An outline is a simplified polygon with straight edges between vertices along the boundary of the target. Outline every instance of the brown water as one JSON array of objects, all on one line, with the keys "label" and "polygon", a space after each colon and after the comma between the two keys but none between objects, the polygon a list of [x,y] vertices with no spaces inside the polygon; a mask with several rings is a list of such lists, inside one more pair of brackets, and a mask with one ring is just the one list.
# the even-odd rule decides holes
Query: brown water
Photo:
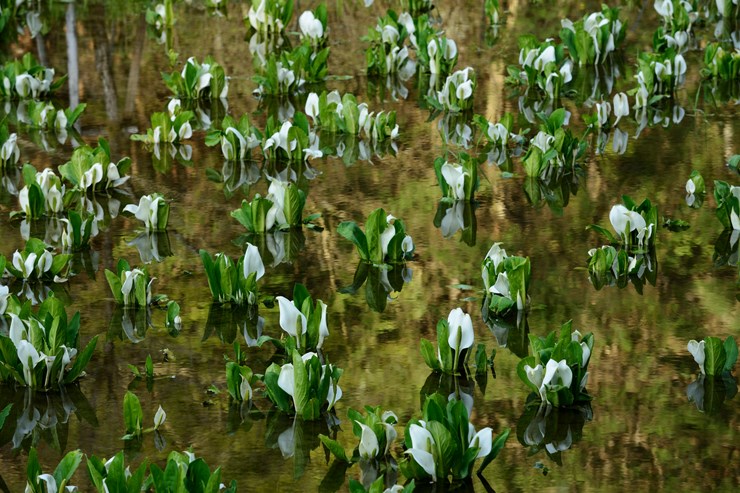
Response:
[{"label": "brown water", "polygon": [[[480,263],[492,243],[499,240],[509,252],[531,257],[531,312],[508,335],[508,350],[500,347],[484,389],[466,381],[457,384],[473,393],[475,427],[513,428],[504,452],[485,472],[485,481],[498,491],[575,491],[736,490],[740,485],[740,398],[725,400],[707,391],[703,413],[685,395],[699,371],[685,347],[690,338],[740,336],[737,266],[715,266],[713,255],[722,231],[710,196],[698,211],[684,204],[684,184],[693,168],[701,171],[711,193],[714,178],[739,183],[723,163],[740,149],[735,139],[740,123],[734,102],[714,106],[697,98],[702,51],[688,52],[688,79],[677,95],[687,114],[678,125],[648,127],[618,156],[610,148],[598,156],[591,145],[580,185],[563,208],[533,205],[524,192],[526,181],[518,164],[511,178],[484,164],[474,215],[476,234],[462,242],[460,231],[447,239],[434,224],[440,194],[431,163],[445,151],[436,123],[428,123],[411,80],[409,99],[396,101],[364,77],[364,35],[385,7],[338,3],[329,5],[330,74],[352,78],[327,81],[326,88],[353,92],[376,109],[396,109],[401,132],[398,154],[346,166],[336,157],[313,161],[321,176],[307,184],[306,213],[321,212],[322,233],[308,230],[285,237],[286,260],[275,267],[266,247],[262,249],[268,271],[260,286],[265,294],[291,296],[294,281],[328,304],[330,336],[323,347],[332,362],[345,370],[340,383],[345,395],[336,407],[342,430],[336,437],[349,449],[356,445],[345,411],[368,404],[395,410],[402,424],[420,415],[421,387],[436,385],[419,352],[419,338],[434,339],[436,322],[458,305],[473,315],[477,339],[491,348],[501,346],[480,315]],[[102,271],[122,257],[138,264],[140,255],[130,243],[138,234],[136,222],[121,216],[108,220],[87,261],[94,278],[82,273],[61,289],[82,317],[82,341],[102,334],[86,378],[66,395],[25,395],[24,389],[0,388],[0,408],[14,401],[13,413],[0,434],[0,476],[10,492],[23,490],[28,447],[36,445],[46,469],[72,448],[107,458],[123,448],[122,399],[128,387],[136,390],[148,421],[159,404],[168,412],[162,452],[148,434],[139,448],[126,448],[127,463],[136,465],[144,458],[161,463],[169,451],[191,447],[212,466],[222,465],[224,479],[237,479],[240,491],[311,491],[329,489],[330,467],[316,435],[327,432],[325,425],[296,423],[271,411],[269,401],[258,394],[251,409],[234,407],[225,391],[224,354],[233,355],[232,340],[245,341],[228,315],[213,307],[197,249],[242,253],[235,241],[245,230],[228,215],[243,199],[266,190],[265,178],[230,195],[206,177],[206,168],[222,169],[220,149],[204,147],[202,131],[194,134],[192,165],[153,166],[152,154],[128,139],[132,131],[145,132],[153,111],[163,111],[170,95],[159,74],[171,70],[164,47],[146,34],[142,3],[91,1],[75,10],[80,101],[88,103],[79,131],[86,142],[109,138],[114,157],[132,156],[131,196],[158,192],[174,200],[166,241],[172,255],[150,265],[158,291],[181,303],[184,328],[175,338],[164,327],[164,313],[152,310],[152,327],[131,339],[122,332],[121,311],[116,309]],[[495,122],[506,111],[519,113],[518,100],[504,83],[506,65],[518,62],[517,36],[526,33],[556,37],[562,16],[574,19],[599,8],[599,2],[507,2],[509,12],[493,47],[486,45],[486,26],[480,2],[438,2],[437,16],[460,50],[458,67],[473,66],[478,74],[475,110]],[[526,331],[542,336],[571,318],[581,332],[593,331],[596,339],[590,370],[591,410],[548,416],[546,443],[572,441],[569,449],[551,456],[524,445],[526,386],[516,377],[516,365],[526,348]],[[657,273],[655,286],[594,289],[585,270],[588,250],[604,242],[585,226],[608,223],[608,211],[624,194],[658,203],[659,214],[688,221],[692,228],[679,234],[660,228],[657,245]],[[369,308],[363,288],[354,295],[338,293],[351,284],[359,260],[353,246],[336,233],[337,224],[350,219],[361,223],[378,206],[403,219],[416,245],[412,279],[380,313]],[[248,4],[230,4],[227,18],[210,18],[201,7],[177,4],[173,49],[180,54],[177,70],[186,58],[213,55],[231,77],[229,111],[234,116],[258,111],[242,16]],[[627,2],[622,15],[629,19],[624,62],[614,90],[632,88],[635,52],[647,49],[658,20],[650,2]],[[45,45],[47,64],[66,74],[68,65],[63,4],[55,4]],[[18,223],[7,220],[18,201],[4,193],[0,201],[0,253],[8,255],[23,245]],[[63,165],[72,152],[69,145],[45,152],[25,134],[19,139],[23,158],[40,167]],[[56,415],[57,422],[40,425],[24,439],[16,429],[23,408]],[[128,364],[140,366],[151,353],[158,378],[151,389],[133,380]],[[273,349],[248,349],[248,365],[259,374],[271,363]],[[279,338],[278,309],[261,309],[265,333]],[[566,99],[574,129],[583,130],[580,114],[591,112]],[[22,38],[13,54],[38,50],[34,41]],[[701,46],[711,37],[712,25],[695,30]],[[91,486],[81,467],[75,482],[86,492]],[[294,450],[281,450],[277,442],[287,443],[293,433]],[[362,471],[355,465],[346,475],[359,480]],[[293,23],[303,9],[317,4],[300,2]],[[485,486],[476,478],[473,488],[482,492]],[[634,136],[635,124],[620,126]],[[222,391],[215,396],[206,391],[213,385]],[[457,284],[473,285],[476,290],[461,290]]]}]

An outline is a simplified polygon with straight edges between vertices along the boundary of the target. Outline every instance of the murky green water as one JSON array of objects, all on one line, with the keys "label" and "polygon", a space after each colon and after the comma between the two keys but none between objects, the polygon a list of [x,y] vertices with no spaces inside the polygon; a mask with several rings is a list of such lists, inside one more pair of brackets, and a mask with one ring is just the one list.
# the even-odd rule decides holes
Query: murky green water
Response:
[{"label": "murky green water", "polygon": [[[720,389],[706,387],[703,413],[687,399],[687,389],[699,373],[685,343],[708,335],[740,337],[737,267],[715,265],[714,255],[726,242],[710,196],[698,211],[684,204],[684,183],[694,168],[706,178],[739,183],[723,163],[740,149],[735,139],[740,123],[734,101],[714,106],[697,96],[702,51],[688,52],[689,77],[677,96],[686,113],[679,124],[649,126],[618,155],[609,143],[602,155],[590,147],[583,176],[564,207],[538,201],[517,164],[515,177],[506,177],[494,166],[484,166],[476,205],[465,213],[470,230],[445,237],[438,224],[443,217],[432,162],[446,151],[435,122],[428,122],[412,78],[407,100],[392,100],[384,82],[364,78],[364,45],[360,40],[385,6],[330,4],[330,73],[352,78],[327,81],[326,88],[352,92],[378,109],[396,109],[401,132],[398,154],[347,165],[333,157],[312,162],[322,175],[304,184],[308,195],[306,213],[321,212],[322,232],[306,230],[260,241],[268,272],[261,284],[264,293],[291,297],[294,281],[328,304],[330,336],[323,348],[333,363],[343,368],[339,441],[349,448],[356,444],[345,411],[368,404],[395,410],[402,424],[419,414],[424,392],[458,388],[473,394],[475,426],[512,427],[512,435],[502,455],[484,472],[485,479],[496,491],[571,490],[579,491],[736,490],[740,485],[740,398],[728,399]],[[124,447],[122,401],[127,388],[137,391],[148,417],[161,405],[169,413],[161,452],[148,434],[138,448],[126,448],[127,463],[164,460],[169,451],[191,447],[244,491],[310,491],[328,489],[334,479],[317,435],[329,432],[325,424],[301,423],[274,413],[267,398],[257,396],[251,408],[232,405],[225,390],[224,355],[233,355],[232,341],[244,342],[241,319],[212,305],[197,249],[240,254],[243,228],[228,216],[242,200],[268,188],[264,178],[231,194],[206,177],[206,168],[223,169],[220,151],[203,145],[203,131],[193,136],[192,164],[159,163],[129,134],[146,130],[151,112],[164,110],[170,95],[159,74],[170,70],[165,48],[147,35],[140,2],[91,2],[75,9],[80,101],[89,103],[79,131],[86,143],[108,137],[114,157],[132,156],[130,195],[101,203],[107,219],[82,272],[56,294],[70,298],[70,309],[82,313],[82,340],[102,336],[86,378],[63,394],[34,394],[4,386],[0,390],[0,408],[13,401],[13,411],[0,436],[0,490],[22,491],[28,447],[35,445],[46,468],[72,448],[107,458]],[[600,2],[506,2],[509,13],[493,47],[486,44],[486,23],[480,2],[437,2],[439,20],[461,50],[458,67],[473,66],[479,78],[474,110],[495,122],[506,111],[520,114],[518,99],[504,83],[506,65],[518,62],[517,36],[529,32],[556,37],[562,16],[574,19],[599,8]],[[526,350],[526,333],[544,335],[571,318],[581,332],[593,331],[596,338],[588,390],[594,398],[590,410],[554,413],[541,423],[524,414],[528,391],[516,374],[516,365]],[[587,251],[603,242],[587,225],[608,223],[609,208],[624,194],[658,203],[659,215],[687,220],[692,228],[683,232],[658,231],[654,286],[594,289],[586,273]],[[129,201],[155,191],[173,199],[169,231],[157,239],[162,259],[150,265],[158,291],[181,303],[183,323],[181,334],[172,337],[164,327],[164,313],[153,309],[150,322],[122,320],[102,273],[121,257],[138,264],[137,223],[116,214]],[[345,219],[361,222],[378,206],[403,219],[417,246],[410,279],[380,313],[370,308],[384,304],[363,287],[354,295],[339,292],[352,284],[359,260],[353,246],[335,232]],[[210,18],[202,8],[178,4],[173,48],[181,58],[213,56],[232,77],[228,106],[232,116],[252,111],[261,126],[267,114],[253,97],[252,67],[241,19],[249,5],[231,3],[227,18]],[[419,352],[419,338],[435,339],[435,324],[457,305],[474,315],[476,339],[498,349],[494,374],[484,383],[442,381],[430,374]],[[489,328],[482,319],[480,293],[455,287],[466,283],[482,290],[479,264],[494,241],[503,242],[508,252],[531,257],[531,312],[518,326]],[[651,2],[625,2],[624,14],[629,20],[626,48],[614,91],[632,88],[636,50],[648,49],[658,19]],[[48,64],[65,74],[68,64],[64,20],[66,6],[56,4],[45,46]],[[45,151],[25,133],[20,140],[22,157],[40,168],[64,164],[72,151],[68,144]],[[7,255],[23,245],[18,223],[7,219],[18,200],[4,192],[0,198],[0,253]],[[133,380],[128,364],[141,366],[151,353],[157,377],[152,388]],[[259,374],[273,361],[272,348],[248,349],[248,365]],[[278,309],[261,308],[265,333],[279,338]],[[581,114],[593,111],[565,98],[574,129],[583,130]],[[712,26],[695,28],[699,47],[711,38]],[[38,49],[32,39],[22,38],[16,53]],[[81,467],[75,484],[89,491],[87,475]],[[549,455],[543,444],[567,445],[567,450]],[[346,476],[358,479],[364,474],[357,465]],[[620,127],[635,136],[635,123]],[[540,448],[527,446],[540,433]],[[206,391],[213,385],[222,391],[214,396]],[[475,491],[485,491],[476,478]]]}]

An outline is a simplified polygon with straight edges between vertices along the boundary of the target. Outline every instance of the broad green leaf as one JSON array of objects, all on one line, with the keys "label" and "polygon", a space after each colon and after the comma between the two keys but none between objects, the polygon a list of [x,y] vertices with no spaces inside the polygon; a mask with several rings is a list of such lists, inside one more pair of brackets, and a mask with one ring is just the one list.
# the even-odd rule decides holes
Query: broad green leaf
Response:
[{"label": "broad green leaf", "polygon": [[4,424],[4,423],[8,416],[12,407],[12,404],[8,404],[1,412],[0,410],[0,430],[1,430]]},{"label": "broad green leaf", "polygon": [[67,484],[77,469],[83,458],[83,453],[79,450],[68,452],[60,462],[55,470],[53,475],[56,481],[56,484],[61,487]]},{"label": "broad green leaf", "polygon": [[431,421],[426,424],[426,428],[431,434],[434,440],[433,446],[436,450],[435,457],[435,463],[437,467],[437,471],[448,471],[453,463],[461,452],[458,448],[457,444],[449,430],[441,423],[435,421]]},{"label": "broad green leaf", "polygon": [[356,246],[362,260],[369,261],[370,259],[370,253],[368,247],[368,242],[365,234],[355,222],[351,221],[347,221],[339,224],[337,231],[340,235],[349,240]]},{"label": "broad green leaf", "polygon": [[344,448],[336,441],[322,434],[317,435],[321,441],[334,456],[339,460],[348,463],[352,462],[347,458]]},{"label": "broad green leaf", "polygon": [[128,390],[124,398],[124,421],[126,433],[132,435],[138,435],[142,433],[143,412],[140,402],[137,396]]},{"label": "broad green leaf", "polygon": [[441,368],[432,344],[426,339],[421,339],[421,353],[427,365],[433,370],[437,371],[441,370]]},{"label": "broad green leaf", "polygon": [[725,340],[723,345],[725,350],[726,358],[724,369],[725,372],[731,372],[738,358],[738,347],[734,337],[728,336]]},{"label": "broad green leaf", "polygon": [[705,373],[710,376],[719,376],[724,370],[727,358],[724,346],[720,338],[709,336],[704,339],[705,345],[705,360],[704,365]]},{"label": "broad green leaf", "polygon": [[85,349],[78,354],[71,368],[64,378],[64,383],[70,383],[76,380],[81,375],[92,356],[97,344],[98,336],[94,336],[85,348]]},{"label": "broad green leaf", "polygon": [[378,208],[369,215],[365,227],[365,233],[369,255],[369,259],[375,264],[382,264],[384,261],[384,254],[382,250],[381,235],[389,225],[387,224],[386,213],[383,208]]}]

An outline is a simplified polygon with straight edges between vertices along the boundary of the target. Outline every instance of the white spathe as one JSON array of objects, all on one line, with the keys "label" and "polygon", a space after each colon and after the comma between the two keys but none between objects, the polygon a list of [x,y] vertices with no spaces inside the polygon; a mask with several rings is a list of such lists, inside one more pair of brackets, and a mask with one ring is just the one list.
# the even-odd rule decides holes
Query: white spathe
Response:
[{"label": "white spathe", "polygon": [[276,299],[278,302],[280,313],[280,325],[282,329],[290,335],[296,338],[297,345],[300,349],[300,336],[306,333],[307,329],[307,320],[305,316],[294,304],[291,300],[281,296],[277,296]]},{"label": "white spathe", "polygon": [[255,282],[265,275],[265,269],[258,248],[250,243],[247,243],[247,247],[245,253],[243,263],[243,274],[245,279],[248,278],[251,273],[256,273]]},{"label": "white spathe", "polygon": [[453,193],[453,198],[456,200],[461,200],[465,199],[465,177],[469,176],[461,165],[456,165],[445,162],[441,168],[441,172],[449,188]]},{"label": "white spathe", "polygon": [[152,198],[154,197],[151,195],[146,195],[141,197],[138,206],[133,204],[129,204],[124,208],[124,212],[132,213],[136,218],[144,223],[147,230],[152,229],[157,229],[158,225],[158,210],[159,206],[162,201],[161,197]]},{"label": "white spathe", "polygon": [[466,313],[460,308],[455,308],[450,313],[447,320],[449,329],[448,342],[450,348],[457,352],[472,347],[474,340],[474,334],[471,316]]},{"label": "white spathe", "polygon": [[155,414],[154,421],[154,426],[155,430],[158,429],[165,423],[167,415],[163,408],[159,405],[158,409]]},{"label": "white spathe", "polygon": [[368,426],[357,421],[355,422],[360,426],[362,431],[359,447],[359,454],[362,459],[373,459],[378,455],[379,447],[378,439],[372,429]]},{"label": "white spathe", "polygon": [[329,332],[327,322],[327,306],[322,300],[318,300],[318,303],[321,310],[321,317],[319,327],[319,339],[317,345],[319,349],[323,346],[323,342],[325,338],[329,336]]},{"label": "white spathe", "polygon": [[694,358],[694,359],[699,366],[702,374],[705,374],[705,369],[704,365],[705,361],[705,341],[698,342],[695,340],[690,340],[687,346],[688,350]]},{"label": "white spathe", "polygon": [[644,219],[638,212],[627,209],[625,206],[619,204],[612,207],[609,215],[611,224],[618,236],[623,237],[633,231],[645,229],[647,225]]},{"label": "white spathe", "polygon": [[472,424],[469,424],[469,436],[472,432],[473,435],[469,443],[469,448],[478,448],[478,452],[475,459],[485,457],[489,455],[492,449],[493,435],[491,427],[486,427],[480,430],[476,433]]},{"label": "white spathe", "polygon": [[550,358],[545,368],[545,375],[543,379],[543,385],[548,386],[562,385],[566,387],[570,387],[573,377],[571,369],[567,364],[566,360],[561,360],[557,362]]},{"label": "white spathe", "polygon": [[319,96],[315,93],[311,92],[308,96],[306,101],[305,110],[306,115],[311,117],[314,121],[316,123],[319,116]]},{"label": "white spathe", "polygon": [[324,33],[323,29],[323,25],[320,20],[315,17],[312,11],[304,11],[299,18],[299,26],[304,36],[314,40],[318,40],[322,38]]},{"label": "white spathe", "polygon": [[629,116],[630,111],[628,98],[624,91],[615,95],[613,99],[613,113],[616,118],[614,125],[616,126],[619,121],[622,117]]},{"label": "white spathe", "polygon": [[437,477],[433,452],[435,442],[430,432],[422,425],[412,424],[409,428],[409,433],[411,437],[412,447],[405,452],[411,456],[424,470],[428,474],[436,481]]}]

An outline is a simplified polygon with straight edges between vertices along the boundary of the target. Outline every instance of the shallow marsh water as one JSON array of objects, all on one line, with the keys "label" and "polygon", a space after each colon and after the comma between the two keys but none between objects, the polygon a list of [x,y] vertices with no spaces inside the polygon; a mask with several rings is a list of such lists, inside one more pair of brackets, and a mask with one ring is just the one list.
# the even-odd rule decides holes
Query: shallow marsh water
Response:
[{"label": "shallow marsh water", "polygon": [[[482,386],[460,381],[457,388],[473,389],[475,427],[513,428],[506,448],[483,474],[495,491],[572,490],[576,491],[735,490],[740,487],[740,398],[726,400],[707,389],[704,413],[687,399],[687,388],[697,378],[698,368],[685,348],[688,341],[710,335],[740,337],[738,266],[714,266],[715,247],[725,241],[710,195],[698,211],[685,206],[684,185],[693,168],[700,171],[709,185],[715,178],[740,184],[724,163],[740,149],[735,139],[740,123],[735,102],[713,105],[699,97],[701,50],[687,54],[688,76],[676,99],[687,113],[679,124],[645,128],[636,140],[634,122],[623,128],[631,134],[625,154],[612,153],[611,141],[599,156],[590,145],[579,187],[563,209],[528,200],[526,179],[517,163],[513,178],[484,163],[474,214],[475,240],[458,232],[446,239],[435,224],[440,195],[431,163],[446,151],[435,122],[428,122],[412,78],[407,100],[393,100],[383,81],[369,81],[364,75],[364,43],[359,41],[388,5],[379,1],[367,10],[359,3],[329,4],[330,74],[350,77],[327,81],[326,88],[352,92],[376,109],[396,109],[401,132],[398,153],[347,166],[334,157],[312,162],[321,175],[307,183],[306,213],[320,212],[323,231],[294,232],[261,245],[268,273],[261,283],[263,293],[292,297],[293,282],[305,283],[312,295],[327,302],[330,334],[323,349],[332,362],[345,370],[340,382],[344,395],[336,408],[342,431],[336,436],[348,449],[356,445],[345,411],[371,404],[396,411],[402,424],[419,415],[422,392],[435,386],[419,352],[419,338],[436,339],[436,323],[458,305],[473,315],[477,340],[498,348],[494,372]],[[164,330],[164,313],[152,309],[152,327],[132,338],[126,335],[103,274],[122,257],[139,264],[139,251],[129,243],[140,233],[133,220],[119,216],[93,241],[92,278],[82,273],[60,288],[82,318],[82,340],[103,335],[84,379],[66,395],[27,394],[23,389],[0,387],[0,409],[14,401],[13,413],[0,435],[0,476],[8,491],[22,491],[28,447],[34,443],[46,468],[72,448],[107,458],[123,447],[122,400],[127,388],[134,387],[149,418],[160,404],[168,412],[164,451],[157,451],[151,434],[137,448],[126,448],[127,464],[145,459],[162,462],[169,451],[191,447],[212,466],[222,465],[225,480],[237,479],[240,491],[312,491],[329,487],[330,469],[317,435],[329,432],[324,425],[296,423],[271,411],[268,399],[257,397],[251,410],[235,408],[225,391],[224,354],[233,355],[232,342],[245,340],[229,315],[213,307],[197,250],[243,253],[237,239],[246,231],[227,214],[267,186],[264,178],[231,194],[206,177],[206,168],[222,169],[220,150],[204,147],[202,130],[192,138],[192,164],[154,165],[151,152],[129,139],[131,132],[145,132],[153,111],[163,111],[170,95],[159,74],[171,71],[164,46],[146,34],[142,2],[89,2],[75,10],[80,100],[89,105],[81,120],[80,136],[88,143],[108,137],[114,158],[132,156],[131,197],[119,196],[122,204],[155,190],[173,200],[170,226],[158,246],[169,244],[171,255],[149,265],[159,291],[182,306],[183,330],[175,337]],[[457,68],[473,66],[478,77],[474,111],[495,122],[507,111],[519,114],[518,99],[504,83],[507,66],[518,61],[517,35],[534,32],[541,38],[557,36],[563,16],[575,19],[600,8],[600,2],[506,2],[508,13],[491,47],[480,1],[437,1],[436,17],[461,50]],[[531,452],[524,439],[529,417],[523,415],[528,391],[515,372],[526,345],[526,332],[543,336],[571,318],[581,332],[593,331],[595,338],[588,389],[594,401],[584,413],[553,413],[546,422],[548,441],[573,444],[561,453]],[[609,208],[624,194],[658,203],[659,215],[687,220],[692,228],[676,234],[660,227],[656,249],[657,279],[639,293],[633,286],[594,288],[587,275],[587,251],[604,243],[587,225],[608,223]],[[411,278],[380,313],[369,308],[364,287],[353,295],[338,292],[352,283],[359,260],[353,246],[335,232],[338,224],[348,219],[361,223],[378,206],[403,219],[416,245]],[[209,17],[202,7],[177,4],[173,49],[180,54],[177,70],[189,56],[213,56],[232,77],[228,105],[232,116],[254,111],[261,126],[266,116],[251,93],[255,87],[242,18],[249,4],[230,3],[227,18]],[[481,318],[480,263],[493,242],[502,242],[508,252],[531,257],[531,311],[503,342],[504,329],[492,331]],[[626,2],[622,13],[630,22],[615,92],[633,87],[635,53],[647,49],[659,21],[651,2]],[[57,5],[45,43],[47,64],[66,74],[68,65],[63,6]],[[18,199],[4,193],[0,199],[0,253],[7,255],[23,245],[17,221],[7,220]],[[64,164],[72,152],[68,144],[46,152],[25,134],[20,138],[22,157],[39,168]],[[43,415],[53,407],[58,422],[23,439],[17,428],[23,408],[32,405]],[[151,353],[157,377],[151,390],[133,380],[128,364],[140,366]],[[248,365],[260,374],[271,363],[272,349],[248,349]],[[279,338],[278,310],[261,307],[265,333]],[[564,97],[573,128],[583,131],[581,115],[591,111]],[[269,249],[284,240],[286,261],[275,266]],[[711,39],[712,25],[695,29],[700,47]],[[21,37],[16,54],[38,50],[34,41]],[[75,484],[88,491],[87,473],[80,468]],[[293,23],[302,10],[318,3],[299,2]],[[359,480],[362,471],[355,465],[346,475]],[[486,487],[476,478],[475,491]],[[222,393],[209,395],[211,385]]]}]

